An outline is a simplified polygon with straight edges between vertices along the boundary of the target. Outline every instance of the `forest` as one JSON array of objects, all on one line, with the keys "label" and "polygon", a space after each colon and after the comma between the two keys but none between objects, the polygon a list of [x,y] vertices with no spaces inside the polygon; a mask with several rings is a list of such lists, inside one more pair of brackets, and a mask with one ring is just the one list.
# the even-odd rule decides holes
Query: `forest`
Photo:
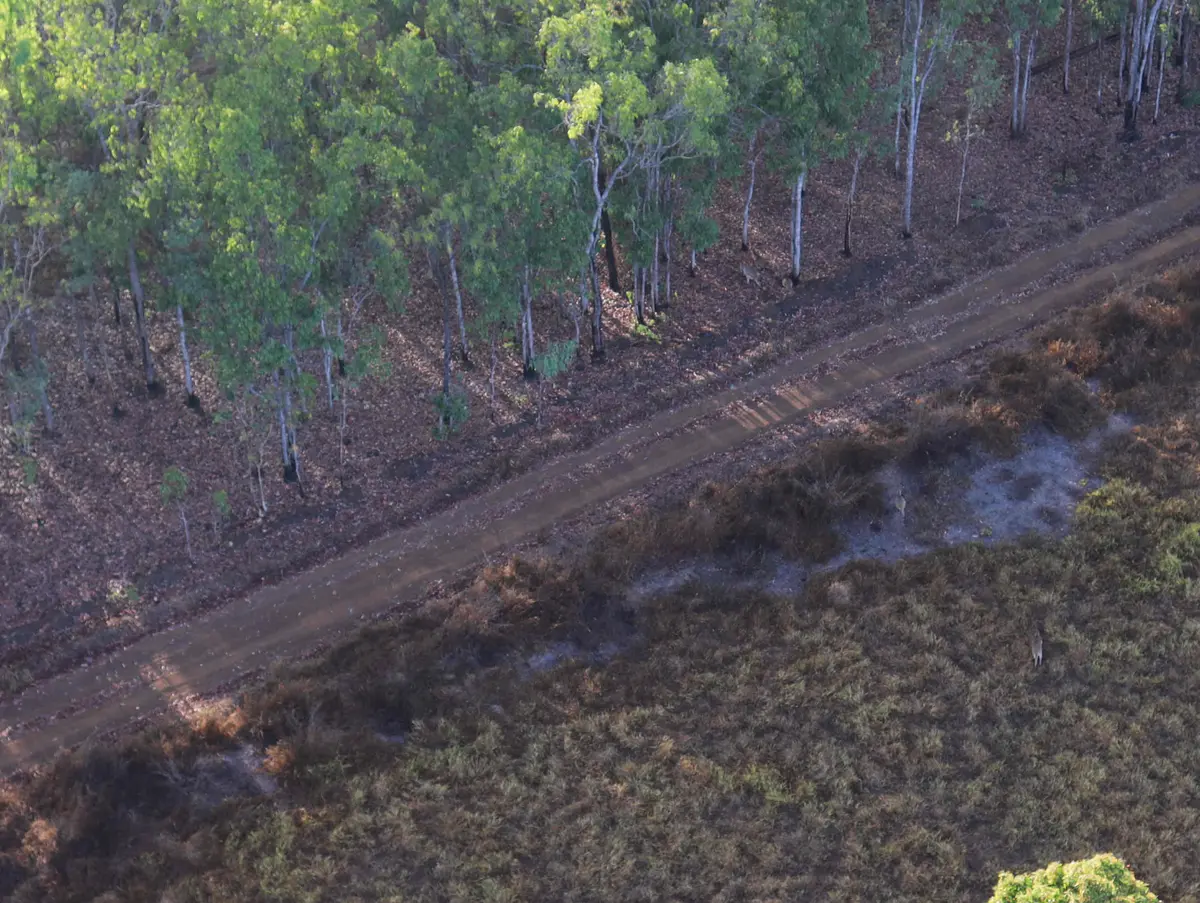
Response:
[{"label": "forest", "polygon": [[[615,310],[627,315],[632,334],[653,342],[665,322],[686,317],[689,292],[705,278],[705,253],[730,238],[742,246],[738,285],[763,294],[800,287],[806,275],[806,201],[814,174],[841,166],[840,254],[853,258],[860,224],[859,175],[873,168],[893,177],[899,215],[885,226],[901,243],[922,231],[920,163],[931,148],[951,149],[955,165],[936,174],[957,201],[943,232],[972,216],[971,154],[992,111],[1002,107],[1007,141],[1027,139],[1039,74],[1086,105],[1119,112],[1121,137],[1132,147],[1162,111],[1193,108],[1192,4],[1170,0],[837,0],[725,0],[682,3],[333,0],[217,3],[206,0],[0,0],[0,366],[6,410],[1,521],[5,532],[107,531],[129,511],[129,496],[152,497],[194,561],[199,528],[220,548],[224,525],[266,517],[283,491],[303,497],[344,469],[366,424],[453,443],[469,419],[494,414],[499,383],[515,370],[531,425],[541,428],[547,398],[563,380],[610,381],[623,363],[606,354]],[[780,266],[763,264],[755,224],[770,194],[788,193],[786,236],[772,250]],[[954,84],[953,113],[935,135],[921,117]],[[222,455],[237,484],[204,477]],[[196,440],[181,435],[179,409],[194,413]],[[1096,65],[1083,86],[1071,65],[1085,56]],[[133,469],[119,459],[141,446],[155,449]],[[86,403],[108,419],[59,416]],[[40,591],[31,585],[0,604],[23,605]],[[393,420],[388,398],[420,401]],[[1039,63],[1039,49],[1052,37],[1060,55]],[[52,510],[50,495],[73,502],[69,513]],[[68,477],[62,463],[93,454]],[[396,374],[394,348],[404,347],[405,370]],[[96,445],[115,428],[123,445]]]}]

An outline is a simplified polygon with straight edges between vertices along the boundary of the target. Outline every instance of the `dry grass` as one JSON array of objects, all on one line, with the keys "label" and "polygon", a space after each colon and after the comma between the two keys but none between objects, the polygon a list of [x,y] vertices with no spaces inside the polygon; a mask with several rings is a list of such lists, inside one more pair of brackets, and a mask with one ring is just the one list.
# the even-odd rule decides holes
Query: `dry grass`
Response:
[{"label": "dry grass", "polygon": [[[959,390],[916,401],[909,418],[858,438],[830,441],[733,486],[711,485],[686,504],[614,525],[573,560],[512,560],[484,572],[446,611],[380,629],[249,695],[238,712],[209,719],[199,731],[146,736],[124,749],[79,754],[0,797],[0,893],[16,901],[84,901],[113,890],[119,899],[165,901],[358,900],[984,900],[999,873],[1112,850],[1165,900],[1200,901],[1194,838],[1200,835],[1200,708],[1200,412],[1195,393],[1200,285],[1175,277],[1048,331],[1026,353],[990,359]],[[629,581],[649,564],[697,554],[783,555],[820,561],[836,551],[839,521],[884,513],[873,474],[888,461],[930,472],[981,447],[1003,453],[1033,423],[1081,437],[1115,405],[1135,412],[1142,424],[1105,450],[1105,487],[1086,497],[1069,538],[1000,547],[963,546],[889,566],[861,562],[820,578],[794,599],[695,585],[635,610],[625,599]],[[196,806],[193,774],[204,751],[245,740],[258,745],[285,789],[276,799]],[[616,637],[626,651],[604,666],[576,661],[539,673],[521,665],[522,655],[563,638],[590,649]],[[1030,622],[1042,624],[1046,664],[1034,670],[1027,645]],[[1082,382],[1100,380],[1100,402]]]}]

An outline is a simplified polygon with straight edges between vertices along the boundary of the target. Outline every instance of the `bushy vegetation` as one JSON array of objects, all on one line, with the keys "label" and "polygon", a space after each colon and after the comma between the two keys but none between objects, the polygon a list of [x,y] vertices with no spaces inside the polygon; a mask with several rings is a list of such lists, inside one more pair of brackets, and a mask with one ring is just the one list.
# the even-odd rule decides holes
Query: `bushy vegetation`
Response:
[{"label": "bushy vegetation", "polygon": [[1142,881],[1137,880],[1125,864],[1112,855],[1100,855],[1085,861],[1069,863],[1053,863],[1042,870],[1019,876],[1008,873],[1002,874],[990,903],[1157,903],[1157,898]]}]

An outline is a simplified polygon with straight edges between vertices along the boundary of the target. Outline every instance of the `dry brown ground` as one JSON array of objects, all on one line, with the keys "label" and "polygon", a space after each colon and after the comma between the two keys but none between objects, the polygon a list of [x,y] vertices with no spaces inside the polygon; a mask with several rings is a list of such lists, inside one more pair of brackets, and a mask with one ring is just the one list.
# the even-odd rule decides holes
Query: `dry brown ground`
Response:
[{"label": "dry brown ground", "polygon": [[[485,373],[466,373],[475,414],[461,435],[447,444],[432,440],[429,396],[439,355],[430,286],[420,284],[404,318],[387,322],[392,379],[368,386],[354,402],[349,459],[340,467],[333,420],[320,410],[302,434],[310,469],[306,501],[276,479],[267,486],[272,512],[262,521],[253,518],[246,467],[229,430],[183,407],[177,396],[151,401],[138,390],[131,335],[92,323],[87,341],[97,362],[102,343],[113,362],[114,390],[86,388],[72,329],[47,330],[48,357],[76,364],[57,375],[51,394],[60,419],[57,435],[39,439],[37,486],[24,487],[20,463],[5,449],[0,455],[0,651],[0,694],[183,618],[400,526],[414,524],[454,502],[536,467],[539,463],[754,373],[771,361],[822,345],[870,324],[888,321],[932,295],[1197,179],[1197,113],[1167,104],[1165,117],[1135,145],[1120,143],[1118,111],[1096,116],[1088,83],[1090,60],[1076,66],[1077,93],[1065,99],[1052,72],[1035,82],[1030,137],[1016,146],[1007,140],[1004,104],[992,112],[972,153],[971,216],[958,231],[951,230],[957,151],[940,140],[956,110],[952,86],[926,115],[918,178],[915,239],[898,239],[899,186],[885,161],[866,164],[861,181],[855,260],[840,258],[842,205],[849,165],[832,163],[813,174],[806,211],[806,283],[797,291],[748,292],[738,274],[739,186],[726,186],[718,200],[723,242],[704,258],[696,281],[676,269],[680,295],[668,319],[654,325],[657,341],[632,333],[629,307],[610,297],[609,361],[601,366],[582,362],[553,391],[545,428],[532,426],[532,391],[511,358],[505,362],[496,424],[485,417]],[[780,273],[785,265],[788,190],[768,174],[756,195],[754,247]],[[159,504],[158,483],[169,465],[180,465],[191,475],[197,561],[187,562],[176,517]],[[165,378],[178,384],[180,363],[169,318],[158,317],[154,343]],[[236,519],[216,536],[207,530],[210,493],[218,488],[229,491]],[[215,387],[201,374],[199,392],[208,413],[218,406]],[[544,309],[537,323],[547,335],[567,328]],[[125,416],[113,419],[114,402]]]},{"label": "dry brown ground", "polygon": [[[248,693],[235,710],[68,757],[30,780],[0,788],[0,890],[16,901],[120,900],[489,899],[984,899],[1000,869],[1024,870],[1108,848],[1127,860],[1162,898],[1195,903],[1200,880],[1191,847],[1200,819],[1194,743],[1200,635],[1193,612],[1200,572],[1200,407],[1200,287],[1194,262],[1165,278],[1118,292],[1107,304],[1068,316],[1014,347],[993,349],[877,387],[872,403],[750,447],[773,465],[615,523],[564,556],[530,555],[487,570],[460,592]],[[1042,424],[1079,436],[1113,409],[1135,414],[1140,424],[1105,447],[1101,473],[1109,482],[1080,506],[1072,537],[995,547],[964,546],[892,565],[854,563],[785,599],[692,584],[665,599],[630,605],[630,581],[642,565],[696,555],[824,557],[842,519],[879,503],[865,485],[885,460],[930,473],[982,447],[1004,454],[1023,429]],[[581,659],[538,674],[520,663],[566,637],[596,651],[617,640],[626,650],[606,665]],[[239,784],[214,755],[242,743],[263,751],[271,783]],[[1047,639],[1045,667],[1031,668],[1025,629],[1040,620]],[[748,462],[731,455],[688,477],[732,475]],[[761,528],[745,543],[747,517]],[[379,737],[404,731],[402,745]]]}]

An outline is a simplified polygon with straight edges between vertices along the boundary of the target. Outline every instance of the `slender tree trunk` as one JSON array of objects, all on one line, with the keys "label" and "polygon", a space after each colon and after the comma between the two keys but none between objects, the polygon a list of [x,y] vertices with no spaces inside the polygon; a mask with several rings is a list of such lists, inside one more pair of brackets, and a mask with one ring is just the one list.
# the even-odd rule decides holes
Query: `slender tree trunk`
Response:
[{"label": "slender tree trunk", "polygon": [[639,325],[646,325],[644,307],[644,295],[645,287],[644,276],[645,268],[638,264],[634,264],[632,270],[634,305],[635,318]]},{"label": "slender tree trunk", "polygon": [[803,203],[807,170],[805,166],[801,171],[796,181],[794,189],[792,227],[791,272],[791,280],[794,286],[800,283],[800,271],[803,246]]},{"label": "slender tree trunk", "polygon": [[1144,81],[1149,60],[1152,55],[1152,43],[1159,16],[1164,0],[1154,0],[1153,5],[1147,8],[1147,0],[1136,0],[1135,13],[1131,26],[1128,80],[1128,93],[1125,106],[1125,128],[1128,139],[1136,139],[1139,133],[1137,124]]},{"label": "slender tree trunk", "polygon": [[141,282],[134,243],[131,239],[127,249],[129,273],[131,289],[135,304],[136,331],[141,350],[144,375],[147,388],[152,394],[157,391],[158,385],[148,337],[145,313],[145,298]]},{"label": "slender tree trunk", "polygon": [[894,145],[894,172],[898,178],[901,174],[901,156],[900,152],[902,124],[905,104],[905,93],[902,89],[904,55],[907,50],[910,25],[911,7],[911,0],[904,0],[904,16],[901,36],[900,40],[902,51],[898,61],[898,69],[899,67]]},{"label": "slender tree trunk", "polygon": [[693,247],[690,252],[689,263],[689,277],[694,277],[698,274],[697,257],[695,249]]},{"label": "slender tree trunk", "polygon": [[574,335],[574,340],[577,350],[580,346],[580,334],[579,315],[576,311],[573,304],[567,301],[562,292],[557,292],[556,297],[561,311],[572,324]]},{"label": "slender tree trunk", "polygon": [[1120,49],[1118,73],[1117,104],[1123,103],[1125,96],[1125,74],[1128,49],[1128,14],[1123,12],[1120,24]]},{"label": "slender tree trunk", "polygon": [[489,372],[489,418],[495,423],[496,381],[496,375],[498,364],[498,334],[499,330],[497,324],[492,324],[489,330],[490,363]]},{"label": "slender tree trunk", "polygon": [[605,201],[601,208],[600,223],[604,238],[605,256],[608,272],[610,289],[617,293],[621,292],[618,267],[615,252],[615,243],[610,215],[607,204],[608,189],[607,174],[601,165],[598,173],[599,191],[603,193]]},{"label": "slender tree trunk", "polygon": [[671,307],[672,241],[674,224],[673,213],[673,193],[672,189],[674,176],[670,176],[667,181],[665,188],[666,194],[666,210],[663,234],[663,266],[664,288],[663,296],[660,300],[659,310],[666,310]]},{"label": "slender tree trunk", "polygon": [[535,335],[533,327],[532,308],[532,293],[530,283],[530,269],[527,264],[523,272],[521,285],[522,303],[522,322],[523,372],[526,379],[535,378],[537,374],[535,364]]},{"label": "slender tree trunk", "polygon": [[343,320],[339,301],[339,311],[336,320],[336,335],[338,340],[339,354],[336,359],[339,378],[345,378],[346,374],[346,364],[345,360],[346,350],[346,341],[343,332]]},{"label": "slender tree trunk", "polygon": [[188,520],[182,504],[179,508],[179,512],[185,537],[185,545],[189,561],[194,561],[194,557],[190,537],[190,530]]},{"label": "slender tree trunk", "polygon": [[923,97],[934,62],[937,50],[936,43],[928,49],[925,69],[918,83],[920,38],[922,33],[924,0],[917,0],[917,16],[913,31],[913,43],[909,101],[910,107],[906,161],[902,235],[908,239],[912,234],[912,199],[915,176],[915,154],[918,129]]},{"label": "slender tree trunk", "polygon": [[864,153],[863,149],[859,148],[856,152],[852,173],[852,177],[848,193],[847,206],[844,226],[843,255],[848,258],[852,256],[852,246],[851,241],[852,223],[858,178]]},{"label": "slender tree trunk", "polygon": [[1071,50],[1073,34],[1074,0],[1066,0],[1066,37],[1064,53],[1063,84],[1063,94],[1070,94],[1070,74]]},{"label": "slender tree trunk", "polygon": [[1017,31],[1012,33],[1011,38],[1013,65],[1010,130],[1010,137],[1014,139],[1020,136],[1020,125],[1021,121],[1020,112],[1021,64],[1021,33]]},{"label": "slender tree trunk", "polygon": [[259,503],[262,515],[267,515],[269,508],[265,495],[265,488],[263,479],[261,462],[256,462],[254,468],[257,481]]},{"label": "slender tree trunk", "polygon": [[444,290],[445,286],[443,284],[442,299],[443,352],[442,371],[442,390],[444,399],[448,400],[450,396],[452,383],[452,371],[453,352],[451,299],[448,292]]},{"label": "slender tree trunk", "polygon": [[445,243],[451,281],[456,301],[457,317],[461,347],[461,357],[464,367],[470,367],[470,355],[465,320],[463,299],[457,269],[456,258],[451,235],[447,229]]},{"label": "slender tree trunk", "polygon": [[1028,93],[1032,67],[1037,39],[1037,32],[1034,30],[1029,33],[1027,45],[1021,97],[1020,132],[1023,136],[1027,131]]},{"label": "slender tree trunk", "polygon": [[[907,151],[905,192],[903,207],[903,223],[902,234],[906,239],[912,236],[912,201],[915,178],[915,155],[917,131],[922,98],[918,96],[914,101],[909,130],[909,145]],[[923,94],[924,84],[919,91]]]},{"label": "slender tree trunk", "polygon": [[335,396],[333,378],[333,365],[334,355],[333,350],[328,341],[326,319],[323,315],[320,321],[320,326],[323,343],[322,347],[323,367],[327,391],[327,400],[331,411],[335,411]]},{"label": "slender tree trunk", "polygon": [[750,216],[751,206],[755,189],[757,164],[758,160],[757,145],[759,129],[756,129],[751,137],[749,159],[749,171],[750,177],[745,199],[743,214],[742,235],[742,251],[750,251]]},{"label": "slender tree trunk", "polygon": [[650,274],[650,310],[652,315],[656,315],[659,307],[660,265],[660,234],[655,233],[652,260],[649,270]]},{"label": "slender tree trunk", "polygon": [[1103,103],[1102,98],[1105,73],[1103,59],[1103,49],[1104,39],[1103,32],[1099,32],[1097,38],[1097,48],[1096,52],[1097,72],[1096,110],[1098,114],[1103,114]]},{"label": "slender tree trunk", "polygon": [[1178,60],[1180,69],[1179,80],[1177,86],[1177,102],[1181,104],[1187,102],[1191,89],[1191,54],[1190,50],[1193,26],[1190,3],[1184,2],[1181,15]]},{"label": "slender tree trunk", "polygon": [[592,320],[591,328],[592,336],[592,355],[595,360],[603,359],[605,355],[603,336],[603,301],[599,286],[594,258],[589,261],[589,273],[593,291]]},{"label": "slender tree trunk", "polygon": [[120,289],[117,283],[115,275],[111,267],[105,267],[107,281],[112,293],[113,321],[115,327],[119,329],[121,325]]},{"label": "slender tree trunk", "polygon": [[191,361],[187,341],[187,334],[183,310],[181,305],[177,304],[176,309],[177,321],[179,329],[181,353],[184,367],[184,376],[186,396],[186,402],[189,407],[196,408],[200,405],[194,390]]},{"label": "slender tree trunk", "polygon": [[965,119],[965,128],[963,139],[960,174],[960,179],[957,198],[955,226],[957,228],[961,221],[962,202],[964,194],[968,163],[969,145],[971,134],[971,122],[972,112],[971,105],[969,102]]},{"label": "slender tree trunk", "polygon": [[[1168,46],[1169,42],[1167,38],[1170,32],[1168,27],[1167,34],[1164,34],[1160,40],[1160,52],[1154,112],[1152,122],[1157,123],[1160,115],[1161,99]],[[1174,0],[1167,5],[1166,20],[1169,26],[1174,10]]]}]

